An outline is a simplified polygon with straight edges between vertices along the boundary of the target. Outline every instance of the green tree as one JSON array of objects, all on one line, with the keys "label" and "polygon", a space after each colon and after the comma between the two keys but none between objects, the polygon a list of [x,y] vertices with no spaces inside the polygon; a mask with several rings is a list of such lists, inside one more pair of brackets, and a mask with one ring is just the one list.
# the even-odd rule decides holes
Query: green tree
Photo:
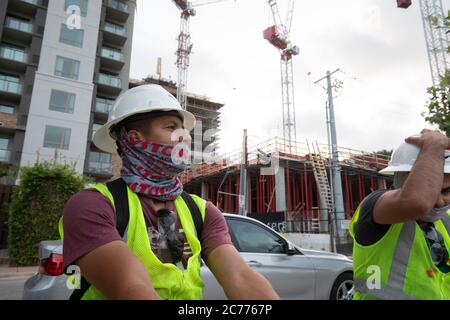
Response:
[{"label": "green tree", "polygon": [[38,247],[41,240],[52,240],[59,239],[58,227],[58,223],[66,203],[71,196],[83,188],[84,184],[88,182],[87,179],[78,175],[71,166],[59,164],[56,161],[51,163],[47,162],[41,163],[37,163],[32,167],[24,167],[20,169],[20,185],[14,191],[9,209],[9,222],[8,251],[11,263],[19,265],[29,265],[37,262],[38,256]]},{"label": "green tree", "polygon": [[421,114],[425,117],[425,120],[432,124],[438,125],[439,129],[445,132],[450,137],[450,70],[446,70],[445,74],[441,77],[441,81],[439,86],[433,86],[428,88],[427,92],[429,95],[429,99],[426,104],[427,111]]},{"label": "green tree", "polygon": [[375,152],[375,153],[379,155],[383,155],[389,157],[391,156],[393,151],[392,149],[390,150],[383,149]]}]

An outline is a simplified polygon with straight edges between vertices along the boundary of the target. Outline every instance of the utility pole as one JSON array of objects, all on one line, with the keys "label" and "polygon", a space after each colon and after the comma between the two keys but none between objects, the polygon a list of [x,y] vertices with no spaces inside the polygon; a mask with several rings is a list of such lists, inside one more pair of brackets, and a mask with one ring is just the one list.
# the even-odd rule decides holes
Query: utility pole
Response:
[{"label": "utility pole", "polygon": [[336,226],[338,239],[343,239],[344,235],[342,223],[345,217],[344,212],[343,197],[341,175],[341,169],[339,163],[337,140],[336,125],[334,111],[333,96],[332,91],[333,87],[331,81],[331,75],[341,70],[337,68],[334,72],[327,71],[326,76],[316,81],[315,84],[325,79],[326,77],[327,81],[328,109],[328,115],[329,121],[327,125],[330,135],[332,155],[331,164],[332,173],[331,177],[332,181],[332,189],[334,208],[334,219],[332,214],[330,218],[334,220],[331,224],[333,228]]},{"label": "utility pole", "polygon": [[239,200],[239,214],[245,216],[247,216],[247,209],[248,211],[247,204],[247,164],[248,160],[247,147],[247,129],[244,129],[242,159],[240,169],[240,177]]}]

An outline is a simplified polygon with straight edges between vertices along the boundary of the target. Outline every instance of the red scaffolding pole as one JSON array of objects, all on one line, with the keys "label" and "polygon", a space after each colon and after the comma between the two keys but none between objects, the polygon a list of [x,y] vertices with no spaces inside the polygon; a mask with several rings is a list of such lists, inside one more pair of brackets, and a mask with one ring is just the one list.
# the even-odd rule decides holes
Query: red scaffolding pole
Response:
[{"label": "red scaffolding pole", "polygon": [[364,178],[365,177],[360,174],[358,174],[358,185],[359,197],[358,202],[361,202],[362,200],[365,196],[365,191]]},{"label": "red scaffolding pole", "polygon": [[371,192],[375,191],[376,189],[377,191],[376,182],[376,178],[373,176],[370,177],[371,181]]}]

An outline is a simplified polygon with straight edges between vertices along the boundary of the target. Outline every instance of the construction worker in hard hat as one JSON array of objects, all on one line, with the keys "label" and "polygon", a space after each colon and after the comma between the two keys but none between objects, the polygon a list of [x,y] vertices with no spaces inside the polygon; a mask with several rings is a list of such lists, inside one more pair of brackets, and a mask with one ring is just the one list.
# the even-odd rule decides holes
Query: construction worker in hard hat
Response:
[{"label": "construction worker in hard hat", "polygon": [[189,112],[185,111],[171,94],[158,85],[144,85],[128,90],[118,97],[112,109],[107,123],[96,132],[93,141],[98,148],[109,153],[118,153],[122,159],[121,178],[105,184],[96,184],[91,188],[80,191],[67,202],[60,226],[60,232],[63,243],[64,267],[77,266],[82,274],[81,284],[71,295],[71,300],[114,299],[202,299],[204,285],[200,273],[202,257],[230,299],[280,299],[269,282],[261,275],[249,267],[232,244],[224,216],[212,203],[183,191],[183,186],[178,176],[186,168],[190,141],[189,133],[195,125],[195,117]]},{"label": "construction worker in hard hat", "polygon": [[449,259],[450,237],[450,154],[450,139],[438,131],[423,129],[420,135],[408,137],[393,153],[387,168],[380,171],[384,174],[393,175],[393,190],[376,190],[366,197],[357,209],[350,225],[350,232],[354,240],[353,252],[354,270],[354,299],[421,299],[450,300],[450,263]]}]

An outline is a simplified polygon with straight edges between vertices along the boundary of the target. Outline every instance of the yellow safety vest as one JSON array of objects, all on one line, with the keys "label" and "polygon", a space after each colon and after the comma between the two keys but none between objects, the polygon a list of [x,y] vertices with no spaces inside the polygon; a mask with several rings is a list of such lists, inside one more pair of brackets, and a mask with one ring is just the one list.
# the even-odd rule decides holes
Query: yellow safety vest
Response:
[{"label": "yellow safety vest", "polygon": [[[350,225],[350,233],[354,239],[353,252],[355,290],[354,295],[354,300],[391,299],[401,300],[408,299],[450,300],[450,273],[443,273],[434,264],[422,230],[415,220],[391,225],[385,235],[374,244],[366,246],[357,243],[355,236],[355,225],[358,221],[360,208],[358,206]],[[450,215],[434,223],[437,230],[442,234],[447,250],[450,246]]]},{"label": "yellow safety vest", "polygon": [[[200,261],[201,245],[199,240],[196,235],[196,229],[190,211],[181,196],[177,197],[174,202],[177,212],[180,221],[188,243],[192,251],[192,257],[189,258],[186,270],[182,271],[178,267],[171,263],[162,263],[152,251],[142,208],[137,194],[127,187],[129,210],[129,221],[125,235],[126,243],[128,247],[140,260],[146,269],[149,277],[155,290],[162,299],[171,300],[199,300],[203,298],[203,292],[204,284],[200,275]],[[104,295],[93,286],[91,285],[82,298],[82,300],[91,300],[106,299]],[[110,200],[114,207],[114,200],[106,185],[102,184],[96,184],[93,187]],[[191,195],[200,210],[203,221],[205,216],[206,201],[196,195]],[[59,230],[62,242],[64,237],[61,218],[59,226]]]}]

